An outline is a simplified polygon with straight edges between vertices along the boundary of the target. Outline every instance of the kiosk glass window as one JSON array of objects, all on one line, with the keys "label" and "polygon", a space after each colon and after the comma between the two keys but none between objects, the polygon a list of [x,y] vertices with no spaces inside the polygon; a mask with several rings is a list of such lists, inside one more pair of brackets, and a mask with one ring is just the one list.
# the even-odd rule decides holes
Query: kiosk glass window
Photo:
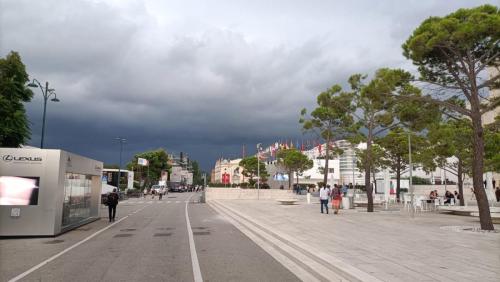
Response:
[{"label": "kiosk glass window", "polygon": [[84,220],[90,217],[91,207],[92,176],[72,173],[66,173],[65,177],[63,211],[62,225],[67,226]]}]

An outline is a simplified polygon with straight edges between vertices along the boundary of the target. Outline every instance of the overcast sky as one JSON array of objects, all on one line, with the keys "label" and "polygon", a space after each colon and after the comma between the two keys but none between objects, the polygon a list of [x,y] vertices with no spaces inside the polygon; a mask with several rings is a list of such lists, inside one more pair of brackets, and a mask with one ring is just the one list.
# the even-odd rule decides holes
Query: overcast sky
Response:
[{"label": "overcast sky", "polygon": [[[11,49],[19,52],[30,76],[55,88],[61,103],[48,103],[45,147],[63,149],[109,163],[118,163],[119,147],[114,138],[119,135],[129,140],[124,149],[124,160],[129,160],[135,153],[161,147],[170,152],[186,152],[208,170],[219,156],[236,158],[241,155],[241,146],[246,143],[248,152],[254,151],[256,143],[270,143],[280,139],[302,139],[298,118],[301,108],[313,108],[317,94],[336,83],[344,85],[350,74],[357,73],[371,73],[379,67],[398,67],[413,70],[412,65],[402,55],[401,45],[419,23],[430,16],[442,16],[462,7],[469,7],[490,3],[498,5],[498,1],[441,1],[437,0],[385,1],[284,0],[220,1],[121,1],[44,0],[40,1],[0,0],[0,56],[4,57]],[[34,88],[35,97],[26,106],[32,130],[31,145],[39,146],[43,108],[40,90]]]}]

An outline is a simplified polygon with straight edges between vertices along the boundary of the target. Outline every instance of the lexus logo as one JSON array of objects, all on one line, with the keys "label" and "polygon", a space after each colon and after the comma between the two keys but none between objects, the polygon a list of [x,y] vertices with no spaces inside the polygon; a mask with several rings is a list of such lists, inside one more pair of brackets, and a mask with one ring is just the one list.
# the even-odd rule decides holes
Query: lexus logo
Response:
[{"label": "lexus logo", "polygon": [[18,162],[41,162],[43,158],[39,157],[26,157],[20,156],[22,157],[18,157],[11,155],[4,155],[1,159],[5,162],[13,162],[11,161]]},{"label": "lexus logo", "polygon": [[2,161],[9,162],[13,160],[13,156],[11,155],[4,155],[2,159],[4,160]]}]

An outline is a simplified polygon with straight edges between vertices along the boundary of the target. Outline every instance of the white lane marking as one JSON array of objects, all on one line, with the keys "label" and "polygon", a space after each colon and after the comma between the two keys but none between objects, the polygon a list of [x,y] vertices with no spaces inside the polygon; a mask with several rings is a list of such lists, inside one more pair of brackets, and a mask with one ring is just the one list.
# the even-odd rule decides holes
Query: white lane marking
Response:
[{"label": "white lane marking", "polygon": [[[64,254],[69,251],[75,248],[96,236],[122,221],[129,217],[131,215],[128,215],[124,217],[115,222],[108,226],[103,228],[82,240],[67,248],[57,254],[42,262],[26,271],[11,279],[7,282],[14,282],[18,281],[33,272]],[[135,213],[143,209],[148,206],[143,206],[143,207],[139,209],[134,212]]]},{"label": "white lane marking", "polygon": [[154,202],[152,201],[148,201],[147,204],[152,204]]},{"label": "white lane marking", "polygon": [[167,205],[169,203],[171,203],[171,201],[167,201]]},{"label": "white lane marking", "polygon": [[186,218],[190,249],[192,264],[194,280],[196,282],[203,282],[203,278],[202,277],[198,259],[195,247],[194,239],[188,213],[188,202],[186,202],[185,207],[185,214]]},{"label": "white lane marking", "polygon": [[176,201],[175,203],[180,203],[180,201]]},{"label": "white lane marking", "polygon": [[141,204],[145,202],[144,201],[140,201],[137,203]]},{"label": "white lane marking", "polygon": [[188,203],[190,201],[185,201],[185,203]]}]

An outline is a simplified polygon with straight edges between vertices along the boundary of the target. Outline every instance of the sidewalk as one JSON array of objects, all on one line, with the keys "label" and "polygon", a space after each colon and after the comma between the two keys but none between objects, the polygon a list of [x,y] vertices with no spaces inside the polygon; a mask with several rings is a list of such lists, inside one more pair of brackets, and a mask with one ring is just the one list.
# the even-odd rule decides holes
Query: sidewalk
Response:
[{"label": "sidewalk", "polygon": [[[500,233],[460,231],[463,226],[480,226],[477,218],[431,213],[418,213],[413,220],[406,212],[399,211],[366,213],[365,209],[349,210],[341,210],[339,215],[319,213],[319,203],[306,204],[303,200],[297,205],[290,206],[278,205],[275,201],[265,200],[219,200],[209,202],[211,206],[224,216],[262,247],[291,270],[301,279],[322,281],[335,280],[373,281],[377,279],[384,281],[497,281],[500,276],[500,257],[498,252],[500,248]],[[500,230],[499,225],[494,226]]]}]

